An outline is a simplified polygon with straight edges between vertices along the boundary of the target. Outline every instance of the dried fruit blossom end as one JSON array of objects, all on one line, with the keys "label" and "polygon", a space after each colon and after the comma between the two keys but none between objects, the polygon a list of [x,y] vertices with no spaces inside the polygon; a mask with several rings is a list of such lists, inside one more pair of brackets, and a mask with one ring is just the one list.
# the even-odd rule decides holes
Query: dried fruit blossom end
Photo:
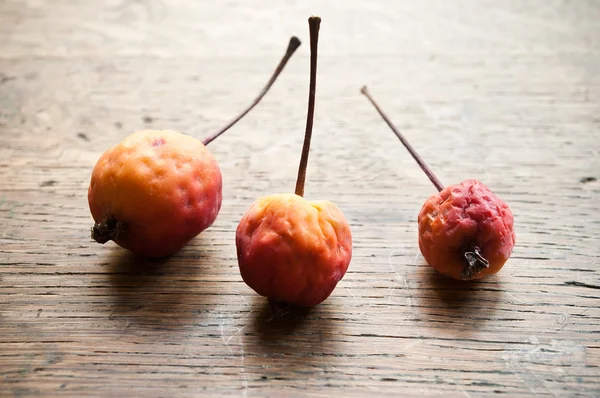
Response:
[{"label": "dried fruit blossom end", "polygon": [[461,272],[461,278],[464,280],[468,280],[483,270],[489,267],[489,261],[482,256],[481,256],[479,247],[475,246],[472,251],[467,251],[463,254],[468,264]]},{"label": "dried fruit blossom end", "polygon": [[117,220],[112,216],[107,218],[103,221],[95,224],[91,230],[91,238],[102,245],[110,240],[116,240],[123,233],[125,229],[123,223]]}]

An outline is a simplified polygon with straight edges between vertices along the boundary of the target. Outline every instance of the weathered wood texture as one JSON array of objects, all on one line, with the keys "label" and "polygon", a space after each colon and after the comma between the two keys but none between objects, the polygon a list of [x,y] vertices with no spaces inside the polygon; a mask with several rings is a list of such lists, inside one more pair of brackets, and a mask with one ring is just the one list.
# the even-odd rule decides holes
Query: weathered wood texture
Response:
[{"label": "weathered wood texture", "polygon": [[[600,4],[594,1],[303,1],[141,1],[2,0],[0,12],[0,396],[332,396],[435,395],[478,396],[488,394],[576,396],[600,396],[600,213],[597,208],[600,197]],[[262,104],[236,127],[210,145],[221,166],[225,182],[223,208],[215,224],[171,259],[160,262],[138,261],[112,243],[103,246],[90,242],[87,191],[91,170],[101,153],[131,132],[145,127],[174,129],[201,138],[242,109],[264,84],[293,33],[304,43]],[[235,255],[234,230],[249,204],[262,194],[293,191],[304,128],[308,87],[308,15],[322,16],[315,130],[305,196],[333,199],[349,218],[354,236],[354,255],[349,271],[329,299],[309,312],[270,322],[267,304],[241,281]],[[365,84],[445,184],[478,177],[509,203],[516,217],[517,244],[512,257],[500,274],[477,283],[454,283],[438,276],[423,261],[416,242],[416,214],[434,188],[358,90]]]}]

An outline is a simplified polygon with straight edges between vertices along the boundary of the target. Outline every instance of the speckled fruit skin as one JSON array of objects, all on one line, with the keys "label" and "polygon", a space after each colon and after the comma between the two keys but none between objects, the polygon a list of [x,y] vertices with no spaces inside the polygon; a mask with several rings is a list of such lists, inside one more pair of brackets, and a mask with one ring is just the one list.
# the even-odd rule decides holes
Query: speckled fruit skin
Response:
[{"label": "speckled fruit skin", "polygon": [[160,257],[173,254],[214,222],[220,209],[222,200],[222,178],[220,170],[213,156],[200,141],[177,132],[168,130],[142,130],[134,133],[103,154],[94,168],[88,193],[89,206],[94,220],[100,222],[111,216],[123,223],[125,230],[114,242],[138,255],[148,257]]},{"label": "speckled fruit skin", "polygon": [[482,183],[476,180],[467,180],[458,184],[449,186],[427,199],[418,216],[419,244],[420,250],[428,264],[444,275],[456,279],[461,279],[461,273],[466,264],[462,251],[467,247],[472,250],[472,246],[479,246],[481,255],[489,261],[489,268],[484,269],[469,279],[478,279],[498,272],[509,258],[515,243],[515,234],[513,226],[513,216],[507,204],[495,195]]},{"label": "speckled fruit skin", "polygon": [[330,201],[309,201],[295,194],[280,194],[262,197],[252,205],[239,223],[236,233],[237,256],[242,279],[257,293],[270,299],[304,307],[314,306],[325,300],[332,292],[345,273],[351,260],[352,240],[350,228],[341,211]]}]

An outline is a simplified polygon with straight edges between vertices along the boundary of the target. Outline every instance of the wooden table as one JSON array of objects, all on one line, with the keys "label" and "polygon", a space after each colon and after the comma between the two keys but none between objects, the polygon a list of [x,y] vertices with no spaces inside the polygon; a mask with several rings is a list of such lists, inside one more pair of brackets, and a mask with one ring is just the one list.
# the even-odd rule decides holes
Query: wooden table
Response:
[{"label": "wooden table", "polygon": [[[182,397],[211,396],[479,396],[491,394],[565,396],[600,396],[600,214],[597,207],[600,199],[600,5],[595,1],[547,2],[412,1],[258,2],[129,1],[3,0],[0,5],[0,397],[48,396]],[[216,223],[172,258],[156,262],[137,260],[111,242],[103,246],[91,241],[87,191],[91,171],[100,154],[132,132],[143,128],[174,129],[202,139],[247,105],[265,83],[293,33],[304,41],[301,47],[264,101],[244,121],[210,145],[224,176],[224,202]],[[248,206],[260,195],[293,191],[304,130],[308,84],[308,18],[312,13],[322,16],[316,120],[306,191],[307,199],[327,198],[336,202],[350,222],[354,239],[353,259],[348,272],[330,298],[312,310],[271,321],[267,302],[242,283],[235,256],[234,229]],[[424,200],[436,190],[358,90],[366,85],[446,185],[477,177],[510,204],[516,220],[517,242],[513,255],[499,274],[476,283],[456,283],[441,277],[426,265],[418,249],[416,217]]]}]

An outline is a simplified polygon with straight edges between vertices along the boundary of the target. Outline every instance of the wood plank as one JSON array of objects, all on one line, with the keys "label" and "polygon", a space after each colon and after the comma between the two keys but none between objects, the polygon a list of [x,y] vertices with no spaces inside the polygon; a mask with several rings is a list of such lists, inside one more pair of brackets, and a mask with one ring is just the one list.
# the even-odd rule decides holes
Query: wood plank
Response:
[{"label": "wood plank", "polygon": [[[593,1],[535,3],[455,1],[240,2],[122,1],[111,2],[4,0],[0,6],[0,396],[212,396],[479,396],[503,393],[513,396],[600,396],[600,275],[599,271],[600,127],[600,7]],[[247,105],[265,82],[289,39],[295,33],[304,43],[262,103],[237,126],[209,146],[224,173],[224,202],[216,223],[169,260],[138,260],[112,243],[101,246],[89,240],[90,217],[86,196],[91,171],[100,154],[136,129],[168,127],[201,139]],[[330,298],[312,310],[271,321],[267,303],[242,282],[237,266],[234,238],[236,225],[250,203],[264,194],[293,191],[304,130],[308,80],[308,15],[322,16],[315,126],[305,196],[334,200],[350,221],[354,241],[351,267]],[[477,177],[508,202],[516,218],[517,246],[501,273],[476,283],[455,283],[436,274],[426,264],[418,249],[416,215],[434,188],[358,90],[364,83],[445,184]]]}]

